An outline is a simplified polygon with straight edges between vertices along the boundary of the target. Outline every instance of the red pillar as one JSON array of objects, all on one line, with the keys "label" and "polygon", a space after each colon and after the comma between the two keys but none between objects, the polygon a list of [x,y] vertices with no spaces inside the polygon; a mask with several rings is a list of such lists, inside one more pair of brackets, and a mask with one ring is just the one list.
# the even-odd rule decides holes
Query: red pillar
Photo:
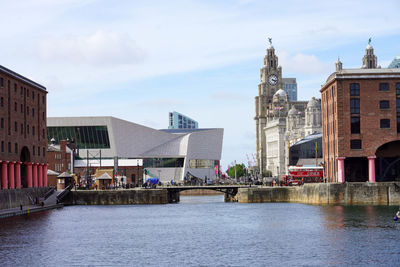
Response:
[{"label": "red pillar", "polygon": [[8,174],[7,169],[8,161],[2,161],[2,189],[8,189]]},{"label": "red pillar", "polygon": [[38,165],[37,163],[33,163],[33,187],[36,187],[34,188],[38,187],[38,180],[37,173],[38,175],[37,165]]},{"label": "red pillar", "polygon": [[15,183],[14,170],[15,162],[10,162],[8,166],[8,173],[9,183],[9,187],[10,189],[14,189],[15,187]]},{"label": "red pillar", "polygon": [[46,187],[48,186],[47,173],[47,164],[44,164],[43,169],[43,186]]},{"label": "red pillar", "polygon": [[33,183],[32,170],[32,163],[30,162],[25,162],[26,168],[27,185],[28,189],[29,188],[33,187]]},{"label": "red pillar", "polygon": [[370,183],[374,183],[376,182],[375,173],[375,162],[376,156],[370,156],[368,157],[369,169],[369,181]]},{"label": "red pillar", "polygon": [[43,187],[43,164],[38,164],[38,185],[39,187]]},{"label": "red pillar", "polygon": [[344,163],[345,157],[337,157],[338,163],[338,181],[339,183],[343,183],[345,182],[345,178]]},{"label": "red pillar", "polygon": [[15,167],[15,172],[16,184],[16,188],[19,189],[21,188],[21,162],[16,162]]}]

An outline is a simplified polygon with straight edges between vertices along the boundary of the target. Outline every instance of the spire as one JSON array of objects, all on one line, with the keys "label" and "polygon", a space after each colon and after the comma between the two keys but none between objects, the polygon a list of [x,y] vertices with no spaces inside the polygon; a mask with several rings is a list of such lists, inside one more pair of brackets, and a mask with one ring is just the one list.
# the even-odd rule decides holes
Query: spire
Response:
[{"label": "spire", "polygon": [[342,70],[342,61],[341,63],[340,58],[338,55],[338,59],[336,63],[335,64],[336,68],[336,72],[338,72]]},{"label": "spire", "polygon": [[371,39],[373,38],[369,38],[368,43],[368,44],[365,50],[365,54],[362,60],[362,68],[367,69],[377,68],[377,58],[374,54],[374,51],[372,46],[371,45]]}]

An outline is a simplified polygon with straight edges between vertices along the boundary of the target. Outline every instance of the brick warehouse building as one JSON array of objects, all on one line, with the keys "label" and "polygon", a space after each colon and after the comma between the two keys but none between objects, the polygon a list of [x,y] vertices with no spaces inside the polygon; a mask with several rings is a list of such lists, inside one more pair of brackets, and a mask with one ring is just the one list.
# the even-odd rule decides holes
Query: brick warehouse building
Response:
[{"label": "brick warehouse building", "polygon": [[33,187],[42,187],[47,186],[47,175],[46,152],[47,148],[46,129],[46,98],[47,92],[45,87],[22,76],[0,65],[0,147],[1,176],[0,183],[1,189],[7,189]]},{"label": "brick warehouse building", "polygon": [[363,66],[359,69],[343,69],[340,60],[336,63],[336,71],[330,75],[320,91],[322,95],[323,143],[323,155],[325,176],[329,182],[382,181],[392,181],[400,179],[400,69],[390,68],[381,68],[377,64],[377,58],[374,54],[373,47],[368,43],[363,61]]}]

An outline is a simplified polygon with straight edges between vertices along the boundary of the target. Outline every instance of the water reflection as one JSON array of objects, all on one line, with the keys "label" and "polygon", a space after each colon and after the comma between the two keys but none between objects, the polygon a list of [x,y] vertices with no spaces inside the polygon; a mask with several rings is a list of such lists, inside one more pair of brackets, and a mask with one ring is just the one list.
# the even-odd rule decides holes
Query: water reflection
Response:
[{"label": "water reflection", "polygon": [[316,206],[291,203],[269,203],[253,204],[223,203],[223,196],[181,196],[181,203],[164,205],[88,206],[74,206],[33,215],[27,219],[23,217],[0,221],[0,257],[2,266],[69,266],[73,265],[142,266],[262,266],[301,265],[305,266],[338,265],[392,265],[400,257],[398,246],[399,224],[395,224],[392,219],[398,207],[382,206]]}]

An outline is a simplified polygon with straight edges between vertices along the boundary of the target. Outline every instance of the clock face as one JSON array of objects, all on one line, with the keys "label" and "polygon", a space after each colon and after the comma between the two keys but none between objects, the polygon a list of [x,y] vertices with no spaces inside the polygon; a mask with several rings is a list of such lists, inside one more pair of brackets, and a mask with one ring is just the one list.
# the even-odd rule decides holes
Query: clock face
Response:
[{"label": "clock face", "polygon": [[274,74],[270,75],[269,74],[268,81],[271,86],[272,85],[276,85],[278,82],[278,77]]}]

